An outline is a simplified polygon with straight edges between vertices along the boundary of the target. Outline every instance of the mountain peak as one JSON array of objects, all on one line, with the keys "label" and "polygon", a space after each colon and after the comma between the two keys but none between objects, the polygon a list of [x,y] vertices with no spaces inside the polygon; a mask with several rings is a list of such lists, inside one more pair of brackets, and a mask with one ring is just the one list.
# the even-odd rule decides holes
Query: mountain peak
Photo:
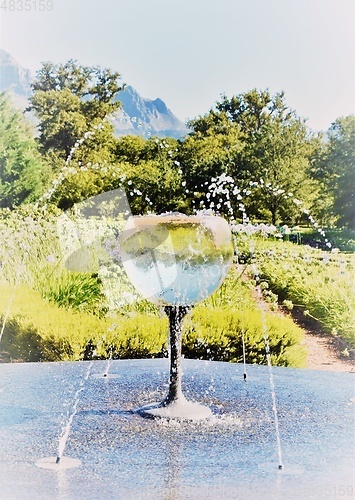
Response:
[{"label": "mountain peak", "polygon": [[15,94],[28,97],[31,91],[30,86],[32,81],[30,70],[21,67],[9,53],[1,49],[0,50],[0,92],[8,90]]},{"label": "mountain peak", "polygon": [[164,101],[159,98],[156,98],[152,103],[156,108],[158,112],[163,113],[167,113],[170,111],[167,107]]},{"label": "mountain peak", "polygon": [[16,62],[9,53],[2,49],[0,49],[0,64],[17,64]]},{"label": "mountain peak", "polygon": [[167,106],[163,100],[159,98],[153,100],[141,97],[137,91],[131,86],[127,85],[124,90],[119,93],[116,99],[122,103],[122,108],[118,111],[116,120],[114,124],[116,134],[120,136],[130,134],[146,137],[154,135],[180,138],[188,132],[183,122],[178,119]]}]

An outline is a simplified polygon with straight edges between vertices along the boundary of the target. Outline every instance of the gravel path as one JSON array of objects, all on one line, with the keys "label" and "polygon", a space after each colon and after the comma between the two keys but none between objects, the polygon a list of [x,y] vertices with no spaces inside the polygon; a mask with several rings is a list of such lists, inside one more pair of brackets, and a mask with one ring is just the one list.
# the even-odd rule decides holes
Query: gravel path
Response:
[{"label": "gravel path", "polygon": [[347,349],[350,355],[346,358],[342,353],[346,348],[345,344],[331,335],[321,334],[308,330],[304,329],[305,335],[304,345],[305,345],[309,353],[308,357],[307,368],[317,370],[322,370],[338,372],[351,372],[355,373],[355,360],[350,358],[351,352]]},{"label": "gravel path", "polygon": [[[301,327],[305,335],[303,345],[305,345],[308,351],[307,369],[316,370],[321,370],[337,372],[348,372],[355,373],[355,349],[351,349],[349,345],[342,339],[319,331],[314,329],[310,325],[305,323],[303,314],[294,310],[292,313],[293,320]],[[261,290],[258,286],[254,291],[253,295],[260,308],[271,313],[290,316],[281,307],[276,311],[271,311],[270,305],[264,300]],[[347,352],[349,356],[343,355]]]}]

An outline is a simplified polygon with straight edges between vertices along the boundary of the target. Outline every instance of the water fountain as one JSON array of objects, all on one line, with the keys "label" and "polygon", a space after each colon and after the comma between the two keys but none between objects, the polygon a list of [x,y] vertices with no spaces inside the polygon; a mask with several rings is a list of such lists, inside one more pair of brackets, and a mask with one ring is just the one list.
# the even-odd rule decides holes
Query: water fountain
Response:
[{"label": "water fountain", "polygon": [[[229,235],[222,229],[223,238],[218,239],[219,230],[208,222],[221,220],[217,217],[191,218],[176,214],[131,218],[121,238],[121,250],[126,270],[136,288],[147,298],[163,307],[170,320],[171,352],[170,367],[166,359],[120,360],[68,363],[13,363],[0,365],[0,423],[2,439],[0,450],[0,481],[3,498],[120,498],[223,498],[325,498],[349,497],[354,493],[351,454],[354,417],[353,374],[315,372],[276,367],[273,375],[277,384],[278,416],[282,437],[285,468],[280,468],[281,459],[274,448],[275,432],[273,421],[274,399],[270,399],[269,366],[248,366],[248,384],[244,365],[183,359],[180,367],[181,321],[195,303],[208,296],[222,281],[228,270],[231,254]],[[58,420],[61,412],[71,402],[68,417],[58,440]],[[198,267],[203,280],[197,285],[192,266],[182,266],[188,260]],[[188,236],[188,245],[178,245],[187,226],[192,224],[193,234]],[[184,392],[188,398],[202,403],[187,403],[181,389],[181,368],[185,369]],[[164,398],[164,382],[169,375],[168,396]],[[147,407],[146,402],[154,399],[163,401]],[[153,416],[178,418],[140,418],[140,414]],[[217,418],[209,419],[211,407]],[[70,458],[63,456],[63,447]],[[199,422],[191,422],[198,415]]]},{"label": "water fountain", "polygon": [[182,320],[194,304],[208,297],[222,284],[232,264],[233,258],[233,247],[231,234],[228,223],[221,217],[204,215],[187,217],[186,215],[173,213],[160,216],[152,216],[130,217],[121,236],[120,249],[124,267],[132,283],[143,296],[158,305],[162,306],[169,319],[170,347],[170,373],[168,394],[163,402],[143,407],[138,411],[144,415],[196,420],[212,416],[209,408],[186,400],[182,392],[181,383],[182,376],[181,365]]}]

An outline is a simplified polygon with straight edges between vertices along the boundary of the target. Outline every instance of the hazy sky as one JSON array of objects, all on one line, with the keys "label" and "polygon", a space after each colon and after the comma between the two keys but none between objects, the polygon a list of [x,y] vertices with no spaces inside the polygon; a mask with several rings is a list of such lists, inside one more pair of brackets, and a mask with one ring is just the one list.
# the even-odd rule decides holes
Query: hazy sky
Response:
[{"label": "hazy sky", "polygon": [[[49,10],[51,0],[14,0],[15,10],[1,10],[1,48],[9,52],[23,66],[35,71],[43,61],[65,62],[72,58],[85,65],[98,65],[120,71],[123,82],[130,84],[144,97],[163,99],[171,110],[182,120],[206,113],[224,92],[228,97],[255,88],[268,89],[273,93],[284,89],[287,104],[301,116],[308,119],[308,125],[315,130],[326,130],[336,118],[355,112],[355,0],[95,0],[52,0],[53,9]],[[20,11],[25,2],[30,10]],[[47,9],[39,12],[40,3]]]}]

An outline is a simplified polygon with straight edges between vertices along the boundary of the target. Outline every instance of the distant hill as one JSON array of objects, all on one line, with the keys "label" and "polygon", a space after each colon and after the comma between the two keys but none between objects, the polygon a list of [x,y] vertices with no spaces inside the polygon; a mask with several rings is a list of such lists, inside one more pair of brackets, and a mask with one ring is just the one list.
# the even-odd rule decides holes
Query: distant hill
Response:
[{"label": "distant hill", "polygon": [[[129,134],[138,135],[145,137],[156,135],[162,137],[171,137],[180,138],[188,132],[183,122],[176,117],[163,101],[159,97],[153,100],[141,97],[135,89],[128,85],[125,90],[119,93],[116,99],[122,102],[122,108],[112,120],[116,136],[129,135]],[[24,68],[16,62],[10,54],[5,51],[0,49],[0,92],[7,91],[11,94],[14,104],[23,110],[27,105],[31,90],[30,86],[32,81],[32,76],[29,70]]]}]

